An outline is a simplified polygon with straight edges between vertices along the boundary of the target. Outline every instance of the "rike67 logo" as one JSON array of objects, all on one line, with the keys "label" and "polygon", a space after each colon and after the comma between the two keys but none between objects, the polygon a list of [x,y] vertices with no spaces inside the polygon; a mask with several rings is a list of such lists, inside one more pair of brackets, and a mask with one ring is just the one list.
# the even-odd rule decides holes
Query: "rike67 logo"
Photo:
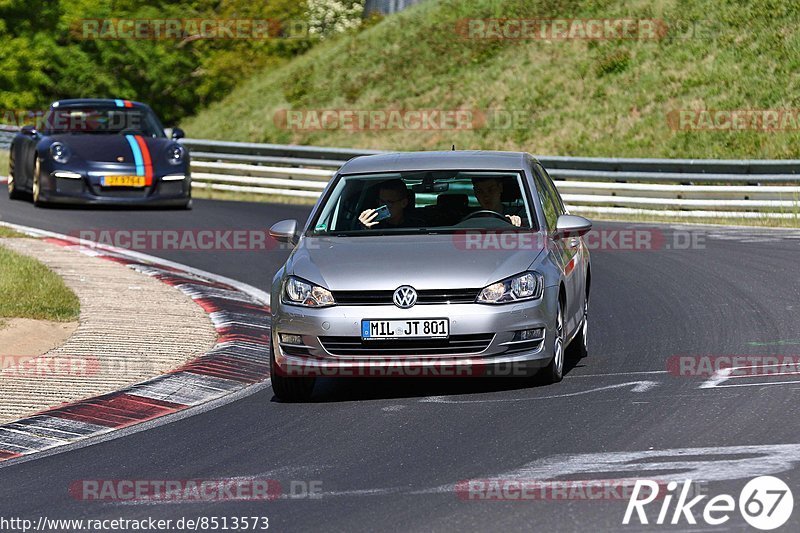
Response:
[{"label": "rike67 logo", "polygon": [[652,516],[648,517],[645,507],[657,500],[661,503],[655,524],[682,524],[684,519],[686,524],[697,524],[695,513],[699,513],[706,525],[717,526],[727,523],[737,508],[744,520],[751,526],[760,530],[773,530],[785,524],[791,516],[794,504],[792,492],[785,482],[773,476],[760,476],[749,481],[741,491],[737,499],[728,494],[717,495],[703,502],[709,496],[700,495],[690,499],[692,480],[686,480],[680,488],[678,483],[673,481],[666,484],[666,493],[661,495],[660,490],[665,484],[650,480],[637,480],[630,498],[622,523],[627,526],[632,523],[649,524]]}]

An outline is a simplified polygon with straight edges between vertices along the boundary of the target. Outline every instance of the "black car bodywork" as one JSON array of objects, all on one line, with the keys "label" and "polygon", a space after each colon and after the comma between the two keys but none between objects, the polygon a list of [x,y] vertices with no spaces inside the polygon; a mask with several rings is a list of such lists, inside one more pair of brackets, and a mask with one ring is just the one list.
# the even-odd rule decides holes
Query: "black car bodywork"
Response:
[{"label": "black car bodywork", "polygon": [[124,100],[102,99],[74,99],[54,102],[49,108],[39,129],[33,126],[24,126],[11,142],[8,189],[10,198],[18,198],[30,193],[35,204],[91,204],[167,206],[187,208],[191,206],[191,181],[188,151],[176,141],[184,134],[177,128],[171,138],[167,138],[162,125],[152,110],[145,104]]}]

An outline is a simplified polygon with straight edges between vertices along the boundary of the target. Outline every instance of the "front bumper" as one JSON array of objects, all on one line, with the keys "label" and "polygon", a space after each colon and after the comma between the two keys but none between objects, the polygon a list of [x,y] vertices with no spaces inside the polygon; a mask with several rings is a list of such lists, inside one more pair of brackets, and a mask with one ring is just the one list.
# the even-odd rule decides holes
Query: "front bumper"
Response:
[{"label": "front bumper", "polygon": [[184,180],[164,181],[161,175],[154,176],[151,185],[139,188],[115,187],[102,187],[99,180],[101,173],[95,172],[79,172],[81,178],[66,178],[55,176],[59,171],[54,171],[48,174],[42,173],[41,178],[40,200],[45,203],[83,205],[138,205],[179,207],[186,206],[191,197],[191,177],[188,171],[179,171],[173,174],[184,174]]},{"label": "front bumper", "polygon": [[[401,309],[392,305],[340,306],[318,309],[282,304],[278,294],[272,295],[273,307],[272,349],[277,371],[289,376],[424,376],[527,376],[549,363],[553,356],[557,302],[557,289],[545,289],[543,297],[537,300],[501,305],[469,304],[444,304],[418,305],[410,309]],[[404,341],[367,341],[366,347],[376,346],[374,352],[363,349],[348,353],[346,348],[333,349],[331,339],[351,339],[351,344],[360,340],[362,319],[420,319],[424,318],[448,318],[450,325],[450,339],[481,337],[488,340],[485,345],[461,354],[456,346],[441,349],[444,353],[433,353],[413,346],[406,351]],[[538,339],[514,342],[515,331],[542,328],[545,334]],[[301,336],[302,345],[281,344],[280,333]]]}]

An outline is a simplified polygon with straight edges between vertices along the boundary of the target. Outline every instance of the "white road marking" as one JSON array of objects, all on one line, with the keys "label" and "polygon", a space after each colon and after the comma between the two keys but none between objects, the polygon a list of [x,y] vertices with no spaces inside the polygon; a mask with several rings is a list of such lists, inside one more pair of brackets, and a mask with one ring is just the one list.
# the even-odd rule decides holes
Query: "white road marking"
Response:
[{"label": "white road marking", "polygon": [[698,387],[702,389],[713,388],[726,388],[756,386],[768,386],[788,384],[800,384],[799,380],[787,381],[772,381],[753,383],[746,383],[721,385],[721,383],[734,379],[787,376],[800,375],[800,372],[787,372],[761,373],[737,375],[733,375],[735,371],[755,368],[759,369],[782,366],[779,364],[772,364],[768,365],[753,365],[723,368],[714,372],[711,377]]},{"label": "white road marking", "polygon": [[[722,481],[751,478],[763,475],[775,475],[793,469],[800,461],[800,444],[781,444],[777,445],[757,445],[681,448],[642,451],[564,454],[545,457],[498,475],[478,475],[475,479],[486,479],[556,481],[567,476],[580,476],[583,481],[607,480],[611,478],[678,480],[690,479],[696,482]],[[415,489],[405,486],[334,490],[320,493],[319,498],[402,495],[452,494],[455,499],[458,484],[466,480],[461,480],[422,489]],[[116,505],[159,505],[181,503],[203,503],[202,500],[178,500],[148,500],[115,502]],[[273,471],[259,476],[216,478],[222,480],[234,480],[263,479],[274,476]],[[318,467],[308,467],[318,475]],[[294,499],[289,495],[281,495],[286,499]]]},{"label": "white road marking", "polygon": [[[659,477],[669,476],[697,481],[721,481],[775,474],[794,468],[796,463],[800,463],[800,444],[782,444],[778,445],[758,445],[680,448],[631,452],[615,452],[559,455],[538,460],[499,476],[503,478],[521,478],[547,480],[569,475],[616,473],[627,472],[639,476],[659,476],[658,472],[666,472]],[[673,473],[681,470],[685,472]]]},{"label": "white road marking", "polygon": [[600,377],[609,377],[618,376],[637,375],[660,374],[664,374],[669,372],[666,370],[656,370],[654,371],[642,371],[626,372],[614,373],[592,374],[575,375],[571,374],[566,375],[564,379],[571,378],[577,378]]},{"label": "white road marking", "polygon": [[577,392],[545,396],[517,398],[489,399],[479,400],[452,400],[445,396],[433,396],[420,399],[418,403],[464,404],[491,403],[533,401],[569,397],[581,395],[613,389],[631,387],[631,392],[641,393],[646,392],[659,385],[657,382],[644,380],[642,381],[635,381],[599,387]]}]

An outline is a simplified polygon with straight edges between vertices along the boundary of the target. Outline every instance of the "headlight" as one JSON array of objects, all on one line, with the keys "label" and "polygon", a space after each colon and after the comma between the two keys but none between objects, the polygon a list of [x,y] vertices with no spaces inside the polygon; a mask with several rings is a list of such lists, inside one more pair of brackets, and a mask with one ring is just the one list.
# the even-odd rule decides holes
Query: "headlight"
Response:
[{"label": "headlight", "polygon": [[485,303],[498,304],[533,299],[541,297],[543,289],[543,277],[538,272],[527,272],[517,276],[495,283],[484,288],[479,295],[477,299],[477,303]]},{"label": "headlight", "polygon": [[174,165],[178,165],[184,162],[185,154],[185,150],[182,146],[177,144],[173,144],[168,148],[167,153],[167,158],[168,162]]},{"label": "headlight", "polygon": [[64,144],[60,142],[54,142],[50,147],[50,153],[54,161],[61,163],[67,163],[70,157],[71,153],[68,147]]},{"label": "headlight", "polygon": [[283,283],[282,293],[281,294],[283,303],[299,305],[310,307],[323,307],[335,305],[335,302],[331,292],[324,288],[307,282],[293,276],[289,276]]}]

